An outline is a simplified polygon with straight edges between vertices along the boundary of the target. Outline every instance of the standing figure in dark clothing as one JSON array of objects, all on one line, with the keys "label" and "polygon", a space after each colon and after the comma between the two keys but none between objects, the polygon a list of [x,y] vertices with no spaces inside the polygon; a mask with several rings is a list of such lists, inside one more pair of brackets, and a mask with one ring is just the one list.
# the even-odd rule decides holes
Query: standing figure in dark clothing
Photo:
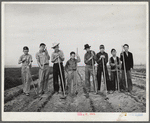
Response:
[{"label": "standing figure in dark clothing", "polygon": [[113,92],[114,91],[116,91],[116,87],[118,91],[119,88],[117,87],[121,85],[119,84],[120,80],[120,72],[119,71],[121,66],[119,57],[116,56],[116,51],[117,50],[113,49],[111,51],[112,56],[109,61],[109,62],[111,69],[111,80]]},{"label": "standing figure in dark clothing", "polygon": [[[96,54],[96,60],[98,64],[97,71],[97,75],[98,87],[98,91],[100,91],[101,85],[101,76],[103,71],[103,67],[102,58],[104,58],[104,62],[105,72],[106,79],[107,91],[110,91],[111,89],[111,84],[109,80],[109,77],[107,67],[108,59],[108,55],[105,51],[104,45],[100,45],[100,52]],[[104,77],[104,74],[103,75]]]},{"label": "standing figure in dark clothing", "polygon": [[[91,89],[90,76],[92,76],[93,78],[94,82],[95,81],[97,80],[94,80],[95,76],[94,78],[93,72],[93,66],[95,63],[95,59],[96,55],[95,57],[95,52],[91,50],[90,49],[91,45],[90,47],[87,43],[85,46],[84,44],[84,50],[86,50],[86,52],[84,56],[84,63],[86,64],[85,69],[85,88],[86,92],[85,96],[89,94],[90,91],[91,93]],[[93,59],[94,63],[92,65],[92,61]],[[96,87],[94,85],[94,91]]]},{"label": "standing figure in dark clothing", "polygon": [[[124,44],[123,49],[124,47],[124,53],[123,51],[120,55],[120,59],[122,62],[122,79],[120,85],[121,83],[120,87],[121,85],[121,91],[126,91],[131,92],[132,90],[132,86],[131,73],[131,69],[133,69],[133,57],[132,53],[128,51],[129,47],[129,45],[128,44]],[[126,78],[125,77],[127,77],[127,86],[126,83]],[[124,65],[126,68],[127,69],[124,69]],[[124,59],[123,57],[124,54]],[[124,64],[125,62],[125,66]],[[126,76],[125,75],[126,72]]]},{"label": "standing figure in dark clothing", "polygon": [[[59,50],[59,43],[53,43],[53,47],[52,48],[54,49],[54,53],[53,51],[51,58],[51,62],[53,63],[53,84],[55,93],[58,94],[59,92],[59,84],[58,77],[60,77],[60,83],[62,92],[66,91],[64,90],[63,91],[63,83],[64,85],[64,89],[65,89],[66,86],[65,85],[66,84],[65,80],[65,76],[63,63],[64,59],[65,59],[64,54],[62,50]],[[60,63],[61,71],[60,70],[59,65],[59,61]],[[62,72],[62,79],[61,77],[61,73],[59,73]]]}]

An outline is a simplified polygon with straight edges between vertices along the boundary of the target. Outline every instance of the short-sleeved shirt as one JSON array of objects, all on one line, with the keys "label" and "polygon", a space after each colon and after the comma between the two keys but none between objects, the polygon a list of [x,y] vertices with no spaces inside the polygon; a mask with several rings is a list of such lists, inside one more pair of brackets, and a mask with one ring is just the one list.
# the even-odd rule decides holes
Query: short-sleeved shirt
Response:
[{"label": "short-sleeved shirt", "polygon": [[77,63],[81,61],[80,60],[79,58],[75,59],[69,59],[66,64],[65,66],[65,70],[68,71],[76,70],[77,68]]},{"label": "short-sleeved shirt", "polygon": [[36,58],[38,62],[42,65],[49,64],[49,60],[48,57],[45,52],[39,52],[37,53],[36,54]]},{"label": "short-sleeved shirt", "polygon": [[[58,63],[58,59],[57,58],[54,62],[53,60],[57,57],[58,53],[62,59],[65,59],[63,51],[59,50],[58,52],[53,52],[51,56],[51,62],[54,63]],[[64,62],[61,60],[60,58],[60,62]]]},{"label": "short-sleeved shirt", "polygon": [[[22,67],[27,66],[28,66],[30,62],[33,62],[32,57],[30,54],[26,55],[24,54],[20,56],[19,61],[19,62],[22,62],[22,63]],[[24,60],[25,57],[26,60],[25,61]],[[21,61],[24,61],[24,62],[23,62]]]}]

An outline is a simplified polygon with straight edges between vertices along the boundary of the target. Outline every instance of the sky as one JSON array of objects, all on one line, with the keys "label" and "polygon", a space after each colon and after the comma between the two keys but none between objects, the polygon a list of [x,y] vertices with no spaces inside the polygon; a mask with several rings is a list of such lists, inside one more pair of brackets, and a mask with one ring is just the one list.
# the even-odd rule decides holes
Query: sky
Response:
[{"label": "sky", "polygon": [[[69,58],[70,52],[75,51],[78,47],[78,53],[81,58],[79,65],[84,65],[84,56],[85,52],[84,47],[85,44],[89,44],[93,50],[97,53],[99,52],[99,47],[101,44],[105,45],[105,50],[108,54],[110,59],[111,55],[110,51],[114,47],[117,51],[117,55],[119,56],[122,50],[122,45],[126,43],[129,44],[130,48],[129,50],[133,53],[134,61],[135,64],[146,64],[146,4],[90,4],[92,3],[84,4],[64,4],[60,3],[44,4],[20,4],[5,4],[4,7],[4,46],[5,44],[4,50],[5,66],[10,66],[19,67],[18,62],[19,57],[23,54],[22,49],[25,45],[29,47],[29,54],[31,54],[33,58],[33,66],[37,66],[35,55],[39,50],[39,43],[45,43],[47,47],[50,57],[53,51],[52,47],[52,43],[55,42],[60,43],[60,49],[64,52],[65,58],[64,65]],[[49,65],[52,66],[51,60]]]}]

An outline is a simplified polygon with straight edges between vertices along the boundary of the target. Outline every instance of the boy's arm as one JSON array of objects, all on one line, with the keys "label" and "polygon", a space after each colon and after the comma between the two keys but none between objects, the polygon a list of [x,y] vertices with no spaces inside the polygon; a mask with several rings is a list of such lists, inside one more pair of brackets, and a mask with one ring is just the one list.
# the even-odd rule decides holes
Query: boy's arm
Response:
[{"label": "boy's arm", "polygon": [[54,56],[54,54],[52,52],[51,58],[51,62],[54,63],[58,58],[58,56]]},{"label": "boy's arm", "polygon": [[23,63],[22,62],[22,56],[20,56],[18,63],[19,64]]},{"label": "boy's arm", "polygon": [[42,66],[40,62],[40,59],[37,53],[36,55],[37,63],[40,68],[42,69]]},{"label": "boy's arm", "polygon": [[69,63],[68,60],[65,66],[65,70],[68,74],[68,69]]},{"label": "boy's arm", "polygon": [[84,56],[84,63],[87,64],[86,53]]},{"label": "boy's arm", "polygon": [[115,63],[112,63],[111,58],[109,60],[109,65],[111,66],[115,66]]},{"label": "boy's arm", "polygon": [[134,64],[132,52],[131,55],[131,67],[133,70],[133,64]]},{"label": "boy's arm", "polygon": [[96,61],[98,65],[100,62],[100,55],[99,57],[97,53],[96,56]]},{"label": "boy's arm", "polygon": [[45,52],[48,59],[49,61],[50,59],[50,57],[46,47],[45,49]]},{"label": "boy's arm", "polygon": [[108,60],[108,54],[106,53],[104,61],[105,61],[105,64],[107,64]]},{"label": "boy's arm", "polygon": [[33,59],[32,61],[32,56],[30,54],[29,65],[29,66],[32,65]]},{"label": "boy's arm", "polygon": [[121,69],[121,62],[119,57],[118,56],[119,61],[118,68]]},{"label": "boy's arm", "polygon": [[77,63],[81,62],[80,56],[77,54],[76,53],[77,59]]},{"label": "boy's arm", "polygon": [[65,59],[63,51],[60,51],[60,53],[59,57],[61,61],[64,61]]},{"label": "boy's arm", "polygon": [[123,61],[123,56],[121,52],[120,57],[120,61]]}]

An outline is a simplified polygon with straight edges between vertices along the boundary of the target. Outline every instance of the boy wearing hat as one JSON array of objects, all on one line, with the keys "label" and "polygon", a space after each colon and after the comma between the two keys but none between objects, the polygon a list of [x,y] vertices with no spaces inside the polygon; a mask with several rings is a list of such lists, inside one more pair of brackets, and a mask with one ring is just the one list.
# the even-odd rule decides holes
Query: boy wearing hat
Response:
[{"label": "boy wearing hat", "polygon": [[[61,85],[62,92],[63,90],[64,92],[63,87],[62,78],[64,83],[64,89],[65,87],[65,83],[66,85],[65,80],[64,68],[63,64],[64,58],[65,60],[64,54],[62,50],[59,50],[59,43],[53,43],[53,47],[51,47],[55,50],[54,51],[51,56],[51,61],[53,64],[53,84],[55,93],[58,94],[59,92],[59,87],[58,76],[60,77]],[[59,67],[59,61],[60,63],[62,75],[63,76],[61,79],[61,75]]]},{"label": "boy wearing hat", "polygon": [[[128,44],[124,44],[124,47],[123,45],[124,53],[123,51],[120,55],[120,59],[122,62],[122,69],[121,67],[122,71],[122,76],[121,87],[121,91],[127,90],[125,91],[131,92],[132,90],[132,84],[131,75],[131,71],[133,68],[133,57],[132,53],[128,51],[129,49],[129,45]],[[126,83],[125,72],[127,76],[127,79],[128,89]],[[125,64],[125,69],[124,66],[124,62]],[[123,60],[123,56],[124,54],[124,58]]]},{"label": "boy wearing hat", "polygon": [[[79,63],[81,61],[79,55],[72,51],[70,54],[70,59],[66,62],[65,69],[66,73],[67,71],[68,77],[68,83],[67,81],[68,85],[68,92],[69,94],[73,94],[74,93],[73,90],[74,87],[73,87],[75,83],[77,80],[76,81],[76,76],[77,72],[76,74],[77,67],[77,63]],[[77,56],[77,59],[74,57]]]},{"label": "boy wearing hat", "polygon": [[[91,86],[90,81],[90,76],[92,75],[93,78],[95,78],[93,74],[93,66],[95,63],[96,55],[95,57],[95,52],[91,50],[90,49],[91,46],[90,46],[87,44],[84,45],[84,50],[86,50],[86,52],[84,56],[84,63],[86,64],[85,69],[85,85],[86,95],[88,95],[90,91],[90,87],[91,89],[90,84]],[[95,84],[93,84],[94,86],[94,91],[95,89]],[[92,62],[93,59],[93,64]]]},{"label": "boy wearing hat", "polygon": [[26,45],[24,48],[23,46],[23,50],[24,54],[20,56],[18,63],[19,64],[23,63],[22,64],[21,75],[22,76],[23,88],[23,94],[26,94],[26,96],[29,96],[30,87],[31,79],[31,73],[30,68],[31,70],[31,64],[33,61],[32,62],[32,57],[29,53],[28,55],[29,49]]},{"label": "boy wearing hat", "polygon": [[[111,84],[109,80],[108,70],[107,69],[108,55],[105,51],[104,45],[100,45],[100,52],[96,54],[96,61],[98,65],[97,70],[97,75],[98,87],[98,91],[100,91],[101,85],[101,77],[103,70],[103,64],[102,59],[104,59],[104,63],[105,73],[106,81],[107,91],[110,91],[111,89]],[[104,74],[103,75],[104,77]]]},{"label": "boy wearing hat", "polygon": [[120,72],[119,74],[120,66],[120,61],[119,57],[116,56],[116,51],[117,50],[113,49],[111,51],[112,56],[109,60],[109,62],[111,69],[111,81],[112,85],[111,90],[116,91],[116,86],[118,91],[118,86],[121,86],[119,85],[118,85],[120,78]]},{"label": "boy wearing hat", "polygon": [[39,52],[36,53],[37,65],[38,63],[39,69],[39,77],[38,90],[39,96],[40,96],[48,91],[48,87],[49,71],[49,63],[50,57],[47,50],[46,45],[43,43],[41,43],[39,47],[39,49],[40,47]]}]

